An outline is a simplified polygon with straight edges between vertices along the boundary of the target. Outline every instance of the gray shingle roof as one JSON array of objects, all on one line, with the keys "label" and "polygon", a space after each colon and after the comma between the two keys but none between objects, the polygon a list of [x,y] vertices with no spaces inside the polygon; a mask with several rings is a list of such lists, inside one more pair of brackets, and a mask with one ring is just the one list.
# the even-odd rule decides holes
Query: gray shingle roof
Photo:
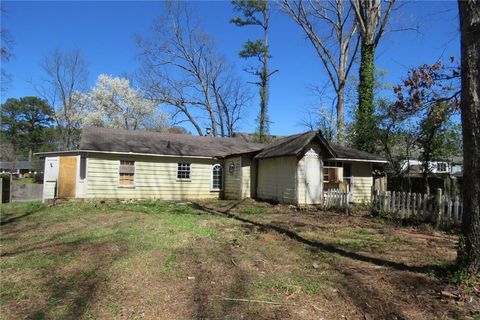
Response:
[{"label": "gray shingle roof", "polygon": [[32,167],[32,162],[30,161],[1,161],[0,164],[0,169],[31,169]]},{"label": "gray shingle roof", "polygon": [[337,145],[332,145],[332,146],[335,151],[337,155],[336,157],[338,158],[351,159],[374,160],[381,161],[385,161],[385,158],[382,157],[378,155],[369,153],[362,151],[349,147]]},{"label": "gray shingle roof", "polygon": [[187,156],[223,157],[230,154],[238,154],[260,150],[266,145],[247,142],[240,139],[207,136],[203,137],[180,134],[163,133],[144,131],[131,131],[120,129],[89,127],[85,127],[82,132],[79,150],[84,150],[152,154],[162,155]]},{"label": "gray shingle roof", "polygon": [[326,149],[330,152],[332,156],[335,156],[335,152],[324,138],[320,131],[311,131],[303,133],[276,139],[269,144],[260,152],[254,157],[257,159],[268,158],[284,156],[291,156],[300,154],[304,149],[312,140],[317,139],[321,142]]},{"label": "gray shingle roof", "polygon": [[269,144],[254,157],[258,159],[285,156],[291,156],[300,154],[311,141],[317,138],[330,153],[332,158],[334,158],[368,160],[385,161],[385,159],[380,156],[362,151],[349,147],[337,145],[331,145],[322,135],[320,131],[312,131],[303,133],[276,139],[271,143]]}]

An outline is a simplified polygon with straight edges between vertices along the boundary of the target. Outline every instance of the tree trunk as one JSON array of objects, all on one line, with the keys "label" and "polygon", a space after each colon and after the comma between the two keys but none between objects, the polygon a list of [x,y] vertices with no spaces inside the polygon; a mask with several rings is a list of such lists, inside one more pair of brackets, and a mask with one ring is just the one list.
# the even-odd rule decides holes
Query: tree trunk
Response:
[{"label": "tree trunk", "polygon": [[[261,103],[260,107],[259,124],[259,136],[260,142],[264,142],[266,140],[266,136],[268,132],[268,118],[267,114],[268,104],[268,76],[269,78],[268,69],[269,50],[268,47],[268,9],[266,6],[263,14],[264,22],[264,46],[265,54],[264,52],[262,71],[260,78],[261,78],[260,95]],[[268,1],[266,5],[268,5]]]},{"label": "tree trunk", "polygon": [[356,147],[363,151],[370,152],[374,152],[375,125],[374,116],[374,65],[375,45],[365,41],[362,41],[361,54],[361,61],[359,73],[360,78],[359,89],[358,88],[359,99],[356,123]]},{"label": "tree trunk", "polygon": [[344,114],[344,92],[345,88],[343,86],[341,87],[340,87],[337,93],[337,103],[336,107],[337,113],[337,141],[340,145],[344,145],[344,139],[345,141],[343,124]]},{"label": "tree trunk", "polygon": [[473,274],[480,272],[480,154],[480,2],[473,0],[459,1],[461,40],[461,60],[462,90],[461,105],[463,136],[464,178],[462,232],[458,249],[457,263],[460,270]]}]

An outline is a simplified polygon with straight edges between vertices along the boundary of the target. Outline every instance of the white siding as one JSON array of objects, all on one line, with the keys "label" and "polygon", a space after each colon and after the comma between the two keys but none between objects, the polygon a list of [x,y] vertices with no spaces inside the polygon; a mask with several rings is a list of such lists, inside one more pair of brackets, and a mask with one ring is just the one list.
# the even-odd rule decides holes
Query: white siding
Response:
[{"label": "white siding", "polygon": [[284,203],[297,203],[296,180],[296,175],[297,161],[296,157],[278,157],[280,158],[262,159],[258,160],[258,177],[257,198],[268,200],[273,200]]},{"label": "white siding", "polygon": [[[303,157],[298,161],[297,172],[297,179],[298,193],[297,191],[298,197],[298,204],[306,204],[306,181],[305,162],[305,158]],[[313,152],[321,156],[321,150],[319,144],[309,144],[306,148],[307,152]],[[322,185],[322,166],[320,169],[320,179],[318,183]]]},{"label": "white siding", "polygon": [[353,188],[353,195],[352,202],[359,203],[363,203],[370,202],[371,194],[371,188],[373,184],[372,168],[372,164],[370,163],[352,162]]},{"label": "white siding", "polygon": [[58,179],[59,161],[59,157],[46,157],[45,160],[44,174],[43,195],[43,200],[52,199],[55,197],[55,191],[56,183]]},{"label": "white siding", "polygon": [[[225,162],[224,169],[225,184],[224,191],[224,195],[225,199],[241,199],[242,179],[242,158],[239,156],[235,157],[228,158]],[[232,173],[230,168],[234,168]]]},{"label": "white siding", "polygon": [[[167,158],[134,156],[95,156],[88,159],[87,171],[88,183],[87,198],[122,198],[120,199],[140,198],[144,199],[149,198],[171,200],[190,200],[208,198],[218,198],[220,192],[211,190],[212,168],[213,160],[205,159]],[[135,166],[134,187],[119,187],[119,162],[121,160],[131,160],[135,161]],[[177,180],[177,162],[184,162],[191,163],[191,179],[188,181]]]}]

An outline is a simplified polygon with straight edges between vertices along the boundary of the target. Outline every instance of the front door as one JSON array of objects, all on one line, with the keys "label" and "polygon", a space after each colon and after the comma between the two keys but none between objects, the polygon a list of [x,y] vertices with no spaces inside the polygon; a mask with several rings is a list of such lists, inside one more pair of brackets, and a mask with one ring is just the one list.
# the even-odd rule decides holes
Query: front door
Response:
[{"label": "front door", "polygon": [[58,189],[58,198],[74,198],[76,194],[76,186],[77,164],[77,157],[59,157],[59,170],[57,187]]},{"label": "front door", "polygon": [[317,154],[313,155],[305,154],[305,173],[306,177],[305,181],[306,185],[305,187],[306,197],[306,204],[320,204],[322,199],[323,185],[321,171],[321,162]]}]

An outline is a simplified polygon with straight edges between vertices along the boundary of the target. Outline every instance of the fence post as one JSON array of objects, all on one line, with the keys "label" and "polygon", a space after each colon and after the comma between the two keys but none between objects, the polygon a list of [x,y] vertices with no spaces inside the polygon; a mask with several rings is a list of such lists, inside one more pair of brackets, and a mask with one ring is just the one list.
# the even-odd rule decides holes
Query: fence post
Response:
[{"label": "fence post", "polygon": [[458,224],[459,222],[459,198],[458,194],[455,198],[454,206],[453,210],[454,214],[454,220],[455,224]]},{"label": "fence post", "polygon": [[406,209],[406,217],[409,218],[410,218],[411,214],[411,210],[410,206],[411,204],[411,200],[412,194],[409,192],[407,192]]},{"label": "fence post", "polygon": [[392,195],[391,208],[391,212],[392,216],[396,214],[396,192],[394,191],[393,190]]},{"label": "fence post", "polygon": [[441,224],[443,207],[442,194],[442,189],[440,188],[437,189],[436,200],[436,227],[439,228]]},{"label": "fence post", "polygon": [[447,203],[447,214],[449,221],[449,223],[451,223],[453,219],[452,218],[452,199],[450,197],[446,197]]}]

